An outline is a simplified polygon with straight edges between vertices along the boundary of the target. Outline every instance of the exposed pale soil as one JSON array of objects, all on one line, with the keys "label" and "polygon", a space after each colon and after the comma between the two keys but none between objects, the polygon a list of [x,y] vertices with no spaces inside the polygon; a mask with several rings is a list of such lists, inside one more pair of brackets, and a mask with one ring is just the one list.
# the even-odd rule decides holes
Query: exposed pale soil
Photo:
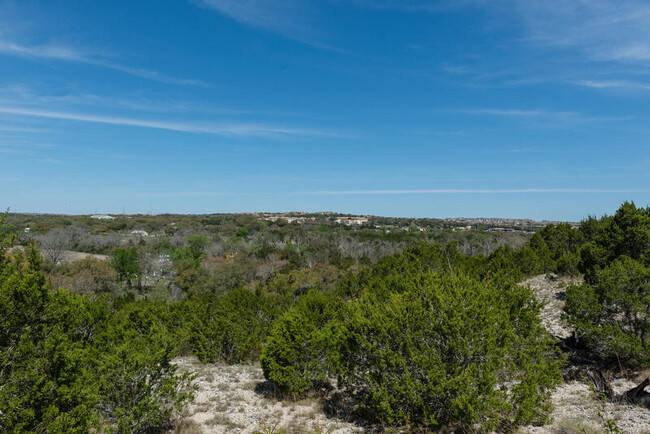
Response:
[{"label": "exposed pale soil", "polygon": [[562,318],[562,311],[564,307],[564,299],[566,287],[572,284],[578,284],[583,282],[578,278],[573,279],[553,276],[539,275],[528,279],[520,284],[530,286],[536,296],[544,305],[541,312],[541,318],[544,325],[551,335],[559,339],[568,338],[572,332],[570,327]]},{"label": "exposed pale soil", "polygon": [[[554,409],[551,415],[552,423],[542,427],[526,427],[519,431],[523,433],[604,433],[605,422],[611,419],[623,433],[650,433],[650,410],[643,407],[601,402],[595,397],[589,384],[577,381],[571,381],[558,386],[552,397]],[[542,322],[548,331],[558,339],[568,338],[572,333],[571,327],[562,319],[565,290],[568,285],[582,283],[581,279],[570,279],[553,276],[539,275],[522,282],[522,285],[529,285],[539,300],[545,303],[541,313]],[[633,381],[623,378],[617,378],[610,382],[614,393],[618,395],[634,387],[647,377],[649,373],[640,373]]]},{"label": "exposed pale soil", "polygon": [[296,401],[280,400],[259,391],[264,381],[262,370],[258,365],[239,365],[203,364],[194,358],[181,358],[176,360],[181,370],[194,372],[198,375],[195,381],[198,387],[195,396],[195,401],[185,410],[183,431],[207,433],[250,433],[265,428],[281,428],[288,433],[298,433],[329,432],[333,434],[346,434],[364,432],[361,428],[337,419],[328,419],[325,415],[319,400],[312,398]]},{"label": "exposed pale soil", "polygon": [[[650,411],[639,406],[632,406],[609,403],[602,403],[595,399],[592,391],[588,384],[574,381],[560,385],[554,393],[552,398],[554,409],[551,415],[552,419],[551,423],[542,427],[526,427],[521,429],[520,433],[603,433],[606,420],[612,420],[623,433],[650,433]],[[611,383],[616,393],[622,393],[638,384],[621,378]]]},{"label": "exposed pale soil", "polygon": [[[62,252],[61,258],[59,261],[60,264],[66,264],[74,262],[78,260],[89,258],[93,258],[99,260],[109,260],[109,255],[95,254],[66,250]],[[9,249],[10,254],[17,251],[22,251],[23,253],[26,249],[22,246],[14,246]]]},{"label": "exposed pale soil", "polygon": [[64,251],[62,258],[59,263],[65,264],[88,258],[93,258],[99,260],[109,260],[109,256],[105,255],[88,253],[73,251]]}]

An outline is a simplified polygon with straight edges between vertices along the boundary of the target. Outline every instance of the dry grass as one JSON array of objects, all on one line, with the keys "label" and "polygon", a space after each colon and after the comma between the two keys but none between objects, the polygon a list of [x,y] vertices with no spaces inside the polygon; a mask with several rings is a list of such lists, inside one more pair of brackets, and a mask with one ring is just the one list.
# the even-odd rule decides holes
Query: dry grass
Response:
[{"label": "dry grass", "polygon": [[175,422],[173,427],[170,433],[179,434],[201,434],[202,432],[200,428],[199,424],[187,419],[183,419]]},{"label": "dry grass", "polygon": [[232,420],[228,415],[224,414],[216,414],[214,417],[206,421],[205,424],[209,426],[220,426],[225,428],[227,432],[232,432],[233,430],[246,428],[247,426]]},{"label": "dry grass", "polygon": [[556,434],[601,434],[603,430],[601,425],[594,422],[581,419],[563,419],[558,421],[554,424],[553,431]]}]

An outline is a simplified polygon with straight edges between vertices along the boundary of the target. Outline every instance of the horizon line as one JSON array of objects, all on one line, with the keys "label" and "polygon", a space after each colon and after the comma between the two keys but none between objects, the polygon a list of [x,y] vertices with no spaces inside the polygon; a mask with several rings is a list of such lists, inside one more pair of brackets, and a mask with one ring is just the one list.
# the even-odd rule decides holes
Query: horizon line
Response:
[{"label": "horizon line", "polygon": [[510,194],[533,193],[556,193],[579,194],[597,194],[620,193],[650,193],[650,189],[592,189],[570,188],[530,188],[528,189],[423,189],[401,190],[353,190],[331,191],[322,191],[300,192],[293,194],[310,195],[360,195],[403,194]]}]

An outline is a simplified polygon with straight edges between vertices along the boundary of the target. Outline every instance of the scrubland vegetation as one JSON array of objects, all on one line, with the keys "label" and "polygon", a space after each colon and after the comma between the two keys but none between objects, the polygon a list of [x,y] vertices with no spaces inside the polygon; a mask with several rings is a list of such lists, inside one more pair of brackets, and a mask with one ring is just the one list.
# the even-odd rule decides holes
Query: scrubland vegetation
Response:
[{"label": "scrubland vegetation", "polygon": [[[331,216],[319,215],[300,223],[274,222],[250,216],[123,216],[110,221],[81,217],[6,215],[0,229],[0,432],[154,432],[169,429],[182,408],[192,399],[192,374],[180,372],[172,361],[177,356],[195,356],[203,363],[259,362],[274,396],[292,401],[316,392],[326,394],[331,415],[368,427],[405,429],[409,431],[510,432],[521,426],[548,422],[551,395],[575,355],[542,327],[540,305],[530,288],[517,284],[527,277],[547,273],[584,277],[584,283],[571,286],[566,293],[565,318],[575,329],[571,348],[580,348],[581,360],[612,370],[650,369],[650,211],[625,202],[613,216],[586,219],[577,228],[567,224],[548,225],[534,233],[457,230],[442,222],[379,219],[358,227],[336,224]],[[73,254],[89,254],[77,260],[65,260]]]}]

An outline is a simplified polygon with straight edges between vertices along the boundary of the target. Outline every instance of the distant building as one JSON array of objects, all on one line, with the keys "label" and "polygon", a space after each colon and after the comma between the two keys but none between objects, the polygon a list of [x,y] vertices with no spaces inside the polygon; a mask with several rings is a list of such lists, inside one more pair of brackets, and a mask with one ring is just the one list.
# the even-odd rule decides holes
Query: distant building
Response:
[{"label": "distant building", "polygon": [[293,223],[304,224],[307,220],[314,221],[316,217],[302,217],[283,215],[272,215],[263,217],[264,220],[273,222],[282,221],[288,223]]},{"label": "distant building", "polygon": [[143,230],[134,230],[130,233],[133,235],[147,236],[149,235],[148,232],[147,232]]},{"label": "distant building", "polygon": [[104,220],[114,220],[115,218],[115,217],[108,215],[92,215],[89,217],[93,219]]},{"label": "distant building", "polygon": [[366,224],[370,221],[368,217],[340,217],[335,220],[336,223],[343,224],[348,226],[357,225],[361,225]]}]

